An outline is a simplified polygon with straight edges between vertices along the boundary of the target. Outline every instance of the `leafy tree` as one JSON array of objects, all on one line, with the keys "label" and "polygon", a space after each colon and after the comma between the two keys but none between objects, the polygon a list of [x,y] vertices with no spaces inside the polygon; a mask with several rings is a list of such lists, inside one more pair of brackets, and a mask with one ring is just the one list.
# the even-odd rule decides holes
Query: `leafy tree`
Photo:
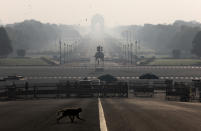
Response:
[{"label": "leafy tree", "polygon": [[147,74],[143,74],[138,78],[141,79],[159,79],[159,77],[151,73],[145,73]]},{"label": "leafy tree", "polygon": [[113,76],[109,74],[105,74],[107,75],[103,75],[97,78],[100,79],[102,81],[109,82],[107,83],[113,82],[118,80]]},{"label": "leafy tree", "polygon": [[165,24],[154,25],[150,24],[146,24],[143,26],[127,26],[122,29],[121,30],[121,34],[126,40],[126,34],[124,33],[123,32],[127,30],[134,32],[134,38],[141,41],[141,46],[152,49],[159,53],[168,53],[174,49],[180,49],[181,51],[190,52],[192,47],[192,44],[191,44],[195,36],[201,29],[201,25],[200,23],[192,22],[176,21],[175,23],[167,25]]},{"label": "leafy tree", "polygon": [[3,57],[7,57],[13,50],[12,49],[11,42],[6,31],[3,27],[0,27],[0,56]]},{"label": "leafy tree", "polygon": [[17,51],[17,55],[20,57],[24,57],[26,54],[26,50],[24,49],[18,49]]},{"label": "leafy tree", "polygon": [[173,59],[174,58],[180,58],[181,54],[181,51],[179,49],[176,49],[172,50]]},{"label": "leafy tree", "polygon": [[197,33],[192,43],[192,53],[199,57],[201,57],[201,31]]},{"label": "leafy tree", "polygon": [[8,25],[5,27],[11,40],[12,40],[14,50],[15,49],[20,49],[22,48],[31,51],[38,51],[47,50],[51,49],[55,47],[55,42],[59,40],[57,39],[69,39],[76,38],[80,37],[79,32],[75,30],[73,26],[58,25],[45,23],[42,23],[38,21],[32,20],[26,20],[26,21],[19,23],[12,24]]}]

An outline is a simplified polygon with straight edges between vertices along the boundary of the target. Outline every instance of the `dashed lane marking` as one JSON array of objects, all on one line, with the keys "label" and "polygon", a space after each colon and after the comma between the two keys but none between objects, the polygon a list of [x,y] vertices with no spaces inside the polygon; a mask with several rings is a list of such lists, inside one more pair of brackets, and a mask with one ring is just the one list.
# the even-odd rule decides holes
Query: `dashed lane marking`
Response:
[{"label": "dashed lane marking", "polygon": [[[28,79],[82,79],[85,77],[80,77],[76,76],[78,77],[72,76],[34,76],[36,77],[32,76],[25,77]],[[199,76],[191,76],[187,77],[181,76],[174,76],[176,77],[170,76],[161,76],[158,78],[163,79],[201,79],[201,77]],[[115,78],[123,80],[135,79],[139,79],[139,77],[133,76],[118,76]],[[86,78],[90,79],[95,79],[98,77],[92,76]]]},{"label": "dashed lane marking", "polygon": [[104,113],[100,99],[99,97],[98,99],[99,113],[100,126],[100,130],[103,131],[108,131],[107,128],[106,121],[105,120]]}]

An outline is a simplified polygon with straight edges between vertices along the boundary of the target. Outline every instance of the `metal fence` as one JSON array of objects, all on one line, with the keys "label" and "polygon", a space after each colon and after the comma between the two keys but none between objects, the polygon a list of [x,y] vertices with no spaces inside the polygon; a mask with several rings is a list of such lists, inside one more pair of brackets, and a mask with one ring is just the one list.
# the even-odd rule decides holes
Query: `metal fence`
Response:
[{"label": "metal fence", "polygon": [[191,82],[175,82],[171,80],[162,80],[141,80],[123,81],[119,81],[111,83],[103,83],[105,82],[95,83],[92,82],[88,83],[82,83],[79,81],[74,81],[66,80],[58,82],[45,82],[45,83],[34,81],[36,82],[18,81],[10,81],[0,82],[0,99],[3,100],[27,99],[31,99],[33,98],[37,99],[42,98],[59,98],[82,97],[105,97],[103,98],[112,97],[120,97],[127,98],[129,93],[131,93],[135,96],[139,96],[154,97],[155,93],[159,90],[163,92],[166,100],[192,101],[196,100],[197,101],[201,101],[201,80],[194,80]]},{"label": "metal fence", "polygon": [[9,100],[18,99],[22,99],[43,98],[60,98],[79,97],[128,97],[128,86],[126,82],[103,83],[93,84],[80,84],[79,81],[71,81],[52,83],[29,83],[25,81],[14,81],[12,82],[7,82],[1,83],[0,88],[0,99],[11,99]]},{"label": "metal fence", "polygon": [[162,80],[158,79],[154,80],[142,79],[137,80],[129,81],[129,89],[133,92],[134,96],[153,97],[155,92],[153,91],[158,90],[166,90],[164,89],[168,88],[172,87],[173,83],[173,81],[171,80]]}]

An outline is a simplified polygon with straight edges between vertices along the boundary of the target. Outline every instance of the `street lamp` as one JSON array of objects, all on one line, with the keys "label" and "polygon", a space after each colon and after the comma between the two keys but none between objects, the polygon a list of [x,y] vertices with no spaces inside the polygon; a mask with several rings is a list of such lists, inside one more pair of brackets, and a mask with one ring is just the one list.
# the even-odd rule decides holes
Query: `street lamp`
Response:
[{"label": "street lamp", "polygon": [[69,61],[69,44],[65,45],[67,46],[67,64]]},{"label": "street lamp", "polygon": [[133,49],[132,51],[133,47],[133,43],[131,41],[130,47],[130,51],[131,63],[132,65],[133,53]]},{"label": "street lamp", "polygon": [[64,65],[66,62],[66,44],[64,42]]},{"label": "street lamp", "polygon": [[129,64],[129,42],[127,45],[127,50],[128,60],[127,60]]},{"label": "street lamp", "polygon": [[60,49],[60,65],[61,63],[61,40],[59,41]]},{"label": "street lamp", "polygon": [[137,64],[137,59],[138,55],[137,57],[138,53],[138,41],[136,39],[135,44],[135,55],[136,53],[135,58],[135,64]]}]

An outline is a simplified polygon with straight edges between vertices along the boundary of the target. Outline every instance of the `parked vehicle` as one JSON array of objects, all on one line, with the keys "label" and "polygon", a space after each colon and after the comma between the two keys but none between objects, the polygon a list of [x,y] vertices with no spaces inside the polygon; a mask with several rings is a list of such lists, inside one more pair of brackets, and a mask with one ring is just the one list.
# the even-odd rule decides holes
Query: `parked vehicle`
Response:
[{"label": "parked vehicle", "polygon": [[4,81],[15,80],[24,80],[26,79],[22,76],[18,75],[13,75],[15,76],[8,76],[4,78],[3,77]]}]

